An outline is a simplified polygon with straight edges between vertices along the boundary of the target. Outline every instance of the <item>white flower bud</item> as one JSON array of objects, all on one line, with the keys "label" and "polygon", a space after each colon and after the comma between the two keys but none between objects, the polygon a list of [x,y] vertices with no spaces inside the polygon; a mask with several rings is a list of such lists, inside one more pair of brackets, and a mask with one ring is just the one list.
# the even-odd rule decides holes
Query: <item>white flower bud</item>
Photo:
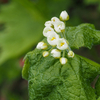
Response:
[{"label": "white flower bud", "polygon": [[52,21],[46,21],[45,24],[46,27],[52,27],[53,26]]},{"label": "white flower bud", "polygon": [[66,39],[62,38],[59,38],[57,42],[57,48],[61,50],[64,50],[68,48],[68,43],[67,45]]},{"label": "white flower bud", "polygon": [[53,28],[49,27],[45,27],[43,31],[43,34],[46,38],[49,34],[49,32],[54,31]]},{"label": "white flower bud", "polygon": [[57,33],[63,32],[65,29],[65,23],[61,21],[57,21],[54,25],[54,28]]},{"label": "white flower bud", "polygon": [[60,15],[60,20],[65,21],[69,20],[69,16],[67,12],[66,11],[62,11]]},{"label": "white flower bud", "polygon": [[39,42],[36,47],[38,49],[46,49],[47,48],[47,44],[43,42]]},{"label": "white flower bud", "polygon": [[51,51],[51,55],[55,58],[60,58],[61,54],[61,51],[56,49],[54,49]]},{"label": "white flower bud", "polygon": [[59,35],[55,32],[50,32],[48,36],[47,37],[47,41],[49,44],[53,46],[57,45],[57,42],[59,38]]},{"label": "white flower bud", "polygon": [[43,57],[45,57],[49,56],[49,52],[48,51],[44,51],[43,53]]},{"label": "white flower bud", "polygon": [[73,58],[74,56],[74,52],[73,51],[69,51],[68,54],[69,57]]},{"label": "white flower bud", "polygon": [[60,57],[60,63],[63,65],[67,63],[67,58],[62,57],[61,59]]},{"label": "white flower bud", "polygon": [[60,21],[57,17],[53,17],[51,18],[52,24],[54,24],[59,21]]}]

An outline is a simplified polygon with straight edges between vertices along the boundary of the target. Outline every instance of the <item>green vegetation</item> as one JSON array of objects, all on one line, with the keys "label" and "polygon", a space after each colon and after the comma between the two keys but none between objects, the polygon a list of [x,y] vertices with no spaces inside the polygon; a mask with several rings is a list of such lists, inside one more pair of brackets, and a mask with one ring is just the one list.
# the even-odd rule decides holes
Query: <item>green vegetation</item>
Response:
[{"label": "green vegetation", "polygon": [[[74,58],[68,58],[66,54],[66,56],[68,59],[68,63],[64,65],[61,65],[58,59],[54,59],[54,58],[50,56],[46,58],[42,57],[42,54],[43,50],[41,50],[35,49],[35,50],[28,53],[25,58],[26,59],[24,68],[23,69],[23,78],[27,79],[29,84],[29,100],[68,100],[66,99],[71,100],[98,100],[96,99],[100,96],[99,93],[100,88],[93,89],[90,84],[92,83],[95,77],[99,74],[100,74],[100,65],[88,59],[81,56],[77,55],[76,54]],[[86,47],[90,48],[95,44],[99,44],[100,42],[100,31],[95,30],[94,26],[90,24],[82,24],[76,27],[67,27],[66,32],[66,36],[69,42],[70,47],[77,49],[80,47]],[[99,80],[96,87],[99,87]],[[95,90],[98,93],[96,94],[95,95]],[[46,38],[44,41],[46,42]]]},{"label": "green vegetation", "polygon": [[[100,16],[100,0],[1,0],[0,3],[0,100],[28,100],[28,89],[27,91],[28,86],[27,81],[24,80],[25,79],[29,81],[29,96],[30,100],[33,100],[34,98],[38,98],[42,96],[42,98],[46,99],[50,97],[50,100],[57,98],[52,98],[53,96],[59,98],[63,97],[64,99],[70,97],[70,99],[76,98],[76,100],[83,97],[83,100],[92,100],[91,98],[100,100],[100,84],[100,77],[97,81],[96,85],[94,90],[90,85],[91,83],[98,74],[100,74],[99,68],[100,60],[100,30]],[[68,63],[66,64],[68,67],[60,65],[59,60],[56,60],[50,56],[46,59],[42,57],[42,51],[40,50],[36,51],[35,47],[37,43],[43,39],[42,33],[44,26],[44,22],[48,20],[52,17],[55,16],[59,17],[60,12],[64,10],[67,11],[71,19],[65,24],[69,27],[66,28],[66,37],[67,37],[71,47],[76,54],[74,59],[68,59]],[[22,59],[26,54],[25,63],[23,69],[23,80],[21,74],[23,63]],[[67,92],[65,86],[69,87]],[[94,61],[86,60],[87,58],[88,58]],[[81,24],[83,23],[92,23],[90,24]],[[77,94],[73,94],[74,90],[78,90],[74,92]],[[35,92],[37,95],[33,96]],[[81,93],[79,92],[81,87]],[[43,77],[38,77],[43,75]],[[88,97],[87,95],[92,95]],[[93,61],[98,62],[94,63]],[[39,91],[42,90],[42,93]],[[26,56],[27,51],[28,53]],[[33,83],[34,80],[34,85]]]}]

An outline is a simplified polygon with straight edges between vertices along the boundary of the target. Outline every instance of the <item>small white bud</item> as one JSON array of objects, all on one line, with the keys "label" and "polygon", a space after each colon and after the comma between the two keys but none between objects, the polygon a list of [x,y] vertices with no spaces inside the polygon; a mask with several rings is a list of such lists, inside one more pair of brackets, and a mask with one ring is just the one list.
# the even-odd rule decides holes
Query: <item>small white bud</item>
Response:
[{"label": "small white bud", "polygon": [[52,17],[51,19],[53,26],[56,22],[61,21],[56,17]]},{"label": "small white bud", "polygon": [[53,46],[57,45],[57,42],[59,38],[59,35],[55,32],[50,32],[47,38],[47,42],[51,45]]},{"label": "small white bud", "polygon": [[54,29],[50,27],[45,27],[43,31],[43,35],[46,37],[50,34],[48,33],[54,31]]},{"label": "small white bud", "polygon": [[48,51],[44,51],[43,53],[43,57],[45,57],[49,56],[49,52]]},{"label": "small white bud", "polygon": [[63,65],[67,63],[67,58],[62,57],[61,59],[60,57],[60,63]]},{"label": "small white bud", "polygon": [[68,43],[67,45],[66,39],[62,38],[59,38],[57,42],[57,48],[61,50],[64,50],[68,48]]},{"label": "small white bud", "polygon": [[60,58],[61,54],[61,51],[57,49],[53,49],[51,52],[51,55],[55,58]]},{"label": "small white bud", "polygon": [[69,16],[67,12],[66,11],[62,11],[60,15],[60,20],[65,21],[69,20]]},{"label": "small white bud", "polygon": [[57,33],[63,32],[65,29],[65,23],[61,21],[57,21],[54,25],[54,28]]},{"label": "small white bud", "polygon": [[46,49],[47,48],[47,44],[43,42],[39,42],[36,47],[38,49]]},{"label": "small white bud", "polygon": [[68,54],[69,57],[73,58],[74,56],[74,52],[73,51],[69,51]]},{"label": "small white bud", "polygon": [[52,21],[46,21],[45,24],[46,27],[52,27],[53,26]]}]

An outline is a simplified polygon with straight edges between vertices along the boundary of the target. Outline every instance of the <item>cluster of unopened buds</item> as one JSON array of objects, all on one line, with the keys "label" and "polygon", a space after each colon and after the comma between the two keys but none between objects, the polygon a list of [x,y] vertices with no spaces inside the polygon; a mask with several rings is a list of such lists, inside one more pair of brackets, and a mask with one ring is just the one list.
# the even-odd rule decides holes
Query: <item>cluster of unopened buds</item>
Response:
[{"label": "cluster of unopened buds", "polygon": [[[60,19],[56,17],[51,18],[51,19],[50,21],[46,21],[45,23],[45,27],[43,31],[43,35],[47,38],[47,42],[53,47],[48,51],[43,51],[43,57],[45,57],[49,56],[49,55],[51,51],[51,56],[55,57],[53,58],[58,58],[60,59],[60,63],[63,65],[67,63],[68,60],[67,59],[65,56],[66,50],[67,52],[68,57],[74,58],[72,57],[74,57],[74,53],[69,46],[69,43],[66,38],[65,33],[65,21],[69,20],[69,16],[67,12],[66,11],[62,11],[60,15]],[[42,49],[44,50],[48,48],[48,47],[47,43],[45,43],[42,41],[38,43],[36,48],[38,49]]]}]

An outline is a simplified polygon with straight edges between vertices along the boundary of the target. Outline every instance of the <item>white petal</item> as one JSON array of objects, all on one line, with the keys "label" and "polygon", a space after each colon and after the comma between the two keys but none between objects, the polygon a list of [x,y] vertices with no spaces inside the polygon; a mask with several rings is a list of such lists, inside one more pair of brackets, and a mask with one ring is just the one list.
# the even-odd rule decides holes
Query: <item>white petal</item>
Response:
[{"label": "white petal", "polygon": [[47,38],[47,42],[51,45],[53,46],[57,45],[57,42],[59,38],[59,35],[55,32],[50,32]]},{"label": "white petal", "polygon": [[57,33],[63,32],[65,30],[65,26],[64,22],[60,21],[59,21],[54,24],[54,28]]},{"label": "white petal", "polygon": [[60,15],[60,19],[63,21],[65,21],[69,20],[69,16],[67,12],[66,11],[62,11]]},{"label": "white petal", "polygon": [[51,18],[52,24],[54,24],[59,21],[60,21],[57,17],[53,17]]},{"label": "white petal", "polygon": [[57,48],[61,50],[63,50],[68,49],[68,45],[66,41],[67,40],[63,38],[59,38],[57,42]]},{"label": "white petal", "polygon": [[49,32],[54,31],[54,29],[50,27],[45,27],[43,31],[43,34],[46,38],[48,36]]},{"label": "white petal", "polygon": [[61,54],[61,51],[57,50],[58,49],[54,49],[51,51],[51,55],[55,58],[60,58]]},{"label": "white petal", "polygon": [[45,24],[46,27],[52,27],[53,26],[52,21],[46,21]]},{"label": "white petal", "polygon": [[37,49],[41,49],[41,46],[45,43],[43,42],[39,42],[36,47]]},{"label": "white petal", "polygon": [[61,59],[60,57],[60,63],[63,65],[67,63],[67,58],[62,57]]}]

